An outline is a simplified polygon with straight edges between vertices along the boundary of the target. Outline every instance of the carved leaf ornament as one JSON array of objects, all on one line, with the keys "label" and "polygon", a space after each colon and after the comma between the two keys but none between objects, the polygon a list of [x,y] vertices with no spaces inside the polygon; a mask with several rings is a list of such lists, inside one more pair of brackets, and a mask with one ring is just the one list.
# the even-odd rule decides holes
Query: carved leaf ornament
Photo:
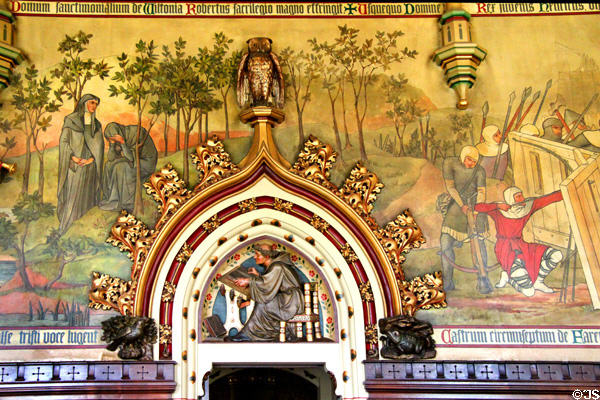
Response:
[{"label": "carved leaf ornament", "polygon": [[[441,273],[427,274],[409,281],[405,281],[402,265],[405,259],[404,254],[414,248],[420,247],[426,240],[408,209],[381,228],[371,215],[374,203],[383,186],[376,175],[359,162],[351,171],[349,176],[340,188],[329,181],[330,171],[338,155],[332,147],[311,135],[305,143],[296,161],[289,171],[328,190],[353,209],[367,225],[382,246],[393,268],[400,290],[403,312],[413,316],[417,309],[437,308],[446,306]],[[157,204],[158,210],[158,219],[153,229],[148,228],[134,216],[123,210],[112,227],[107,241],[126,253],[133,262],[130,282],[95,272],[89,294],[89,307],[97,309],[114,309],[125,315],[132,315],[136,287],[142,266],[158,233],[178,210],[195,195],[222,180],[237,174],[241,171],[231,160],[220,141],[215,137],[198,147],[196,153],[191,156],[198,172],[199,182],[193,190],[189,190],[186,183],[180,178],[172,165],[168,164],[153,174],[144,186]],[[310,223],[321,232],[326,232],[331,225],[322,218],[314,214]],[[207,232],[211,233],[221,224],[216,214],[202,225]],[[348,245],[339,249],[343,257],[350,263],[357,260],[356,254]],[[276,210],[290,213],[293,204],[277,199]],[[372,289],[365,284],[360,290],[364,301],[373,301]],[[239,205],[244,213],[256,208],[256,201],[251,199]],[[181,249],[177,259],[184,263],[191,254],[190,249]],[[171,300],[176,287],[166,287],[163,296],[165,301]]]}]

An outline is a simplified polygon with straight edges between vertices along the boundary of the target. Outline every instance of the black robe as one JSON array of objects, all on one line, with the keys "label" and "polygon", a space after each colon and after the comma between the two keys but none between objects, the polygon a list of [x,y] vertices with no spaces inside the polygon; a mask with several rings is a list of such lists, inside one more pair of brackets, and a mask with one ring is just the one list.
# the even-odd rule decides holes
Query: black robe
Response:
[{"label": "black robe", "polygon": [[[86,109],[85,103],[90,100],[95,100],[99,102],[99,98],[89,93],[81,97],[74,112],[65,117],[59,141],[59,160],[57,198],[57,216],[60,222],[59,229],[62,233],[66,232],[73,222],[80,218],[90,209],[98,204],[100,197],[104,150],[104,143],[101,124],[95,117],[95,112],[92,116],[90,124],[85,125],[84,116]],[[81,167],[72,160],[73,156],[84,159],[88,159],[93,157],[94,161],[90,164]]]}]

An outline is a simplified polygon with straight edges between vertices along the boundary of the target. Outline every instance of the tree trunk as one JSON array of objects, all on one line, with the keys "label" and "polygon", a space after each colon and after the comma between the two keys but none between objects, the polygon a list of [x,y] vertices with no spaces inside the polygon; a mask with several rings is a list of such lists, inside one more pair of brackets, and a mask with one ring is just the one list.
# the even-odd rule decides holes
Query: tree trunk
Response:
[{"label": "tree trunk", "polygon": [[304,136],[303,123],[302,116],[303,118],[303,113],[298,104],[296,103],[297,114],[298,120],[298,129],[299,141],[298,148],[302,147],[304,143]]},{"label": "tree trunk", "polygon": [[41,152],[38,151],[39,166],[38,175],[38,192],[40,197],[40,201],[43,202],[44,186],[44,157],[45,149]]},{"label": "tree trunk", "polygon": [[183,165],[184,171],[184,178],[183,178],[185,182],[188,182],[189,176],[189,159],[188,161],[189,155],[189,138],[190,134],[189,123],[186,123],[184,139]]},{"label": "tree trunk", "polygon": [[136,137],[134,158],[136,166],[136,183],[135,190],[134,211],[134,215],[140,216],[143,211],[143,205],[141,193],[142,191],[141,172],[139,158],[139,144],[141,132],[142,115],[140,110],[138,108],[138,115],[137,130]]},{"label": "tree trunk", "polygon": [[28,291],[32,291],[33,287],[30,281],[26,271],[25,245],[26,235],[27,237],[28,231],[29,223],[25,223],[24,230],[22,237],[20,239],[20,244],[14,246],[15,250],[17,251],[18,259],[17,269],[21,278],[23,285],[24,289]]},{"label": "tree trunk", "polygon": [[31,136],[27,136],[26,145],[26,152],[25,165],[23,171],[23,179],[21,191],[21,194],[26,194],[29,190],[29,183],[31,163]]},{"label": "tree trunk", "polygon": [[343,120],[345,139],[345,147],[343,148],[348,149],[352,147],[352,146],[349,139],[349,135],[346,117],[345,97],[344,96],[345,91],[343,86],[344,84],[344,79],[340,84],[342,89],[341,90],[342,110]]},{"label": "tree trunk", "polygon": [[342,144],[337,121],[335,113],[335,100],[330,97],[330,101],[332,117],[334,133],[335,133],[336,145],[336,146],[339,151],[340,157],[343,161]]},{"label": "tree trunk", "polygon": [[24,251],[19,251],[17,268],[20,276],[23,283],[23,288],[28,291],[32,291],[33,287],[28,277],[26,270],[26,263],[25,258]]},{"label": "tree trunk", "polygon": [[225,121],[225,139],[229,139],[230,137],[229,127],[228,114],[228,108],[226,95],[227,94],[223,95],[223,102]]},{"label": "tree trunk", "polygon": [[363,125],[359,115],[358,105],[358,101],[355,101],[354,106],[356,120],[358,133],[359,142],[360,156],[362,161],[368,161],[368,159],[365,147],[364,140],[363,129]]},{"label": "tree trunk", "polygon": [[204,132],[205,130],[206,137],[203,143],[206,143],[209,137],[208,122],[208,112],[204,113],[205,117],[204,116],[205,128]]},{"label": "tree trunk", "polygon": [[178,105],[177,106],[177,115],[176,134],[176,152],[180,150],[180,125],[181,111]]},{"label": "tree trunk", "polygon": [[46,291],[50,289],[54,283],[55,283],[61,279],[63,274],[64,268],[66,266],[67,262],[64,257],[64,255],[61,250],[60,252],[59,250],[60,257],[59,258],[59,269],[56,277],[50,281],[44,286],[44,290]]},{"label": "tree trunk", "polygon": [[421,142],[421,152],[422,158],[427,159],[427,149],[425,141],[423,125],[422,124],[422,120],[420,117],[419,119],[420,134]]},{"label": "tree trunk", "polygon": [[168,153],[168,114],[166,113],[164,113],[164,119],[165,117],[164,126],[163,136],[164,138],[164,147],[165,145],[164,152],[164,157],[167,157]]},{"label": "tree trunk", "polygon": [[406,126],[406,124],[403,125],[403,129],[401,134],[399,128],[399,124],[395,124],[396,135],[397,135],[399,142],[399,151],[398,155],[400,156],[404,156],[405,155],[404,152],[403,137],[405,132]]},{"label": "tree trunk", "polygon": [[206,142],[204,136],[204,134],[202,128],[203,114],[200,112],[198,112],[198,122],[197,120],[198,126],[198,145],[203,144]]}]

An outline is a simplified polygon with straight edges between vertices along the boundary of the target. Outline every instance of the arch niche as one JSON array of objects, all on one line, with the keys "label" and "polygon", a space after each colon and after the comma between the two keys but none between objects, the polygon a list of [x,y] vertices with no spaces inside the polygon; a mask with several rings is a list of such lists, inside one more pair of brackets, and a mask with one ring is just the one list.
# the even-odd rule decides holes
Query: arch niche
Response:
[{"label": "arch niche", "polygon": [[[336,393],[344,398],[365,397],[363,359],[379,359],[378,319],[401,314],[412,314],[418,308],[444,304],[440,276],[433,276],[418,289],[410,282],[405,282],[401,267],[402,253],[424,242],[421,232],[407,210],[383,228],[379,227],[370,214],[376,195],[382,187],[377,178],[358,163],[342,187],[338,188],[328,181],[329,171],[336,156],[331,147],[311,136],[292,168],[286,168],[267,146],[260,147],[242,170],[233,164],[221,143],[214,139],[199,147],[193,159],[199,172],[200,183],[190,191],[170,165],[155,173],[145,187],[159,204],[159,218],[153,230],[149,229],[133,216],[124,212],[113,226],[109,241],[128,252],[133,261],[131,282],[96,274],[90,293],[91,306],[117,309],[123,314],[150,316],[160,324],[160,339],[154,349],[154,358],[175,360],[178,387],[174,398],[196,399],[203,394],[204,382],[214,365],[322,365],[334,376],[337,383]],[[293,342],[225,342],[210,336],[202,321],[213,312],[213,303],[219,271],[226,271],[237,255],[248,254],[249,246],[256,242],[269,243],[296,256],[296,266],[308,280],[319,280],[319,304],[327,318],[321,324],[324,340]],[[428,296],[420,296],[416,290],[428,290]],[[112,289],[107,289],[107,280],[112,281]]]}]

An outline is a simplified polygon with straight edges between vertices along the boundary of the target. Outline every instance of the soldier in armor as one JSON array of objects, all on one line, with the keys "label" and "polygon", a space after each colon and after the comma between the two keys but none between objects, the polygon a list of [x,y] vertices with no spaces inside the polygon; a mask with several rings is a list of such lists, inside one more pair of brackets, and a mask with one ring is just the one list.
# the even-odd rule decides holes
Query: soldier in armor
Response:
[{"label": "soldier in armor", "polygon": [[[484,169],[478,164],[479,156],[478,150],[472,146],[466,146],[461,150],[460,157],[451,157],[444,160],[442,173],[447,191],[451,198],[443,221],[440,240],[441,254],[441,260],[444,277],[444,290],[451,290],[455,288],[453,277],[455,255],[454,248],[461,247],[464,242],[468,242],[472,235],[477,235],[484,270],[487,263],[487,256],[485,248],[485,243],[482,236],[488,229],[487,215],[483,214],[475,215],[475,232],[471,232],[469,227],[467,213],[472,213],[474,204],[485,201],[486,177]],[[477,287],[480,293],[484,294],[492,292],[491,285],[486,275],[479,273]]]},{"label": "soldier in armor", "polygon": [[[600,152],[600,130],[591,130],[587,125],[584,118],[581,118],[577,126],[573,128],[568,136],[567,144],[571,146],[596,152]],[[543,138],[556,142],[562,143],[564,139],[564,126],[559,118],[551,117],[545,120],[543,124],[544,134]],[[579,118],[581,115],[567,108],[564,119],[565,125],[571,127]]]}]

